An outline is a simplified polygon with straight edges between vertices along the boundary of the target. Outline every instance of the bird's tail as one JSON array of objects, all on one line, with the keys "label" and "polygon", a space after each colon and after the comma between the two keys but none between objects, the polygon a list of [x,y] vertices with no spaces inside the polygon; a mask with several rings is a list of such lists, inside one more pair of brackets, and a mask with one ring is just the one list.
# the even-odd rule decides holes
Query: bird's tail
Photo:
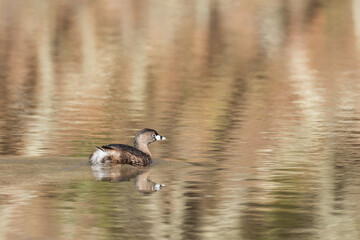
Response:
[{"label": "bird's tail", "polygon": [[100,147],[96,147],[96,150],[90,155],[89,160],[92,164],[97,164],[104,163],[107,156],[108,156],[108,152],[102,148]]}]

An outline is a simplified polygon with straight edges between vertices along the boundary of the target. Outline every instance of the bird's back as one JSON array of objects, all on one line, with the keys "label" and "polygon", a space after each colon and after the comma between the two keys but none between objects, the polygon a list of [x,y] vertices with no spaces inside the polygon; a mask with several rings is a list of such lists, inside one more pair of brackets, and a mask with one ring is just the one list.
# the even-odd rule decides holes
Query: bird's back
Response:
[{"label": "bird's back", "polygon": [[90,162],[94,164],[109,162],[117,164],[128,164],[138,166],[146,166],[150,165],[151,161],[151,157],[145,153],[133,147],[127,145],[121,144],[111,144],[100,147],[102,148],[97,147],[97,149],[91,154],[90,158]]}]

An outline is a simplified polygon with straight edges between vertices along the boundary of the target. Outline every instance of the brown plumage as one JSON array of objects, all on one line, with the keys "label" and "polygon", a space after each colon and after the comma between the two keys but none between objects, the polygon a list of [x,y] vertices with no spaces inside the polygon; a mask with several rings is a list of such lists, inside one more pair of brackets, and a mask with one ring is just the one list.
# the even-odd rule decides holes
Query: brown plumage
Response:
[{"label": "brown plumage", "polygon": [[134,147],[122,144],[111,144],[100,147],[97,147],[95,151],[91,154],[89,159],[92,164],[99,164],[103,163],[108,162],[116,164],[128,164],[136,166],[146,166],[150,165],[152,157],[147,145],[158,140],[165,140],[166,138],[160,135],[154,130],[145,128],[137,133],[134,139]]}]

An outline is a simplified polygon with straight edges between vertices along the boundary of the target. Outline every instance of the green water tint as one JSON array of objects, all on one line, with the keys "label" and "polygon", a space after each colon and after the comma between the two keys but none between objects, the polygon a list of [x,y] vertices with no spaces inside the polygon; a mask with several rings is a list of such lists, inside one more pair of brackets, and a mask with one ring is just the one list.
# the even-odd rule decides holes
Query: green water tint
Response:
[{"label": "green water tint", "polygon": [[[204,1],[70,1],[0,0],[0,239],[277,239],[358,239],[360,217],[357,204],[359,196],[360,80],[360,1],[301,1],[238,1],[234,0]],[[166,137],[166,141],[148,146],[156,162],[148,169],[105,168],[98,172],[87,165],[88,157],[95,147],[115,143],[131,145],[135,134],[142,128],[153,128]],[[166,184],[157,191],[152,191],[157,184]]]}]

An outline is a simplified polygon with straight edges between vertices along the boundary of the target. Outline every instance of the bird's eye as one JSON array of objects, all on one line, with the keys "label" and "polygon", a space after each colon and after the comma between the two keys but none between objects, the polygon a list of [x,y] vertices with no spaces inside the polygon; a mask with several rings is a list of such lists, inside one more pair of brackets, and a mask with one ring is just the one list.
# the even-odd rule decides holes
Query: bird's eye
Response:
[{"label": "bird's eye", "polygon": [[153,134],[151,135],[154,137],[157,135]]}]

